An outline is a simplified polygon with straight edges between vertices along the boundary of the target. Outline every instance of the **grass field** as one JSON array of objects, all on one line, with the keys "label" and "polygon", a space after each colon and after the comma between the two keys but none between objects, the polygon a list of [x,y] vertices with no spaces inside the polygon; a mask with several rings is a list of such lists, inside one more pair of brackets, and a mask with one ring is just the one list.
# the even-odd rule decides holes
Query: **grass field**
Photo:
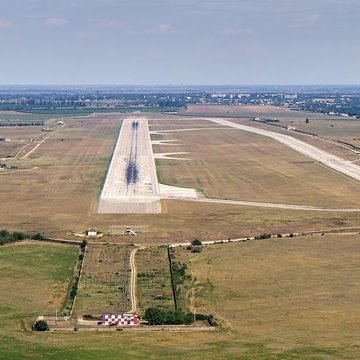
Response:
[{"label": "grass field", "polygon": [[[165,145],[153,145],[154,152],[190,152],[183,157],[192,159],[187,161],[165,160],[157,160],[157,169],[160,181],[166,184],[199,189],[205,193],[207,197],[214,198],[237,200],[249,200],[279,203],[309,205],[327,207],[360,207],[359,187],[358,182],[333,171],[273,140],[262,136],[231,129],[205,130],[198,131],[186,131],[167,133],[162,134],[164,140],[175,140],[171,146]],[[195,120],[187,123],[192,125],[197,124]]]},{"label": "grass field", "polygon": [[[54,245],[42,244],[31,242],[26,242],[0,247],[0,332],[2,338],[10,336],[12,332],[21,332],[26,323],[33,321],[39,315],[54,314],[56,310],[60,310],[68,291],[68,287],[72,278],[75,265],[78,254],[78,249],[74,247],[70,247]],[[2,352],[0,349],[0,358],[4,358]]]},{"label": "grass field", "polygon": [[[48,297],[52,292],[54,281],[63,284],[76,260],[77,251],[64,256],[64,247],[36,245],[36,250],[28,251],[28,245],[13,246],[0,248],[1,259],[2,270],[1,292],[0,359],[14,360],[21,359],[111,359],[116,353],[119,359],[241,359],[246,360],[357,359],[359,346],[359,309],[357,305],[359,276],[358,269],[360,244],[358,236],[352,237],[323,236],[323,237],[280,239],[233,244],[226,244],[206,247],[201,254],[193,254],[183,249],[179,255],[188,262],[197,280],[197,287],[195,304],[198,312],[213,313],[221,323],[220,329],[213,333],[90,333],[86,332],[68,333],[31,333],[25,330],[22,318],[36,316],[44,308],[51,312],[52,304],[46,305]],[[27,261],[34,252],[38,257],[32,262]],[[16,287],[20,286],[31,291],[19,292]],[[8,283],[17,284],[10,292]],[[50,255],[56,254],[57,264]]]},{"label": "grass field", "polygon": [[299,358],[315,358],[354,359],[358,357],[359,339],[360,311],[358,305],[360,274],[357,269],[360,258],[360,236],[326,236],[280,239],[233,244],[227,244],[205,247],[203,253],[194,255],[185,250],[177,250],[183,258],[187,258],[193,272],[197,276],[196,305],[198,311],[216,314],[226,327],[237,333],[240,339],[256,339],[274,352],[287,350],[289,355],[293,352],[298,354]]},{"label": "grass field", "polygon": [[[335,142],[342,141],[356,146],[360,146],[360,137],[358,136],[360,129],[360,120],[336,116],[331,116],[323,114],[300,111],[294,111],[289,109],[271,106],[234,106],[212,105],[190,105],[186,111],[182,112],[183,115],[193,116],[230,117],[234,119],[233,121],[243,123],[251,126],[262,127],[275,132],[284,132],[284,130],[275,126],[261,124],[247,121],[257,117],[261,119],[275,119],[279,122],[273,124],[285,127],[291,126],[296,128],[297,130],[316,135],[327,140]],[[354,153],[342,147],[324,141],[320,141],[293,131],[291,135],[301,139],[336,155],[352,161],[356,160],[360,160]],[[309,118],[309,123],[304,122]]]},{"label": "grass field", "polygon": [[[0,360],[37,359],[199,359],[287,360],[308,359],[358,359],[360,318],[358,299],[360,295],[359,285],[360,235],[326,235],[322,236],[287,238],[208,246],[198,255],[184,249],[176,249],[176,260],[188,265],[196,285],[191,301],[197,313],[214,314],[221,326],[213,333],[90,333],[86,332],[60,333],[31,333],[27,325],[39,314],[53,313],[63,304],[78,256],[78,248],[51,245],[26,243],[0,247]],[[44,143],[27,159],[19,160],[19,164],[39,167],[31,172],[0,176],[0,225],[11,230],[44,231],[51,236],[73,238],[72,232],[82,232],[91,225],[105,232],[112,226],[126,224],[147,225],[147,232],[131,239],[125,236],[105,236],[101,241],[119,242],[119,245],[98,245],[90,244],[74,315],[90,314],[97,315],[104,311],[120,311],[121,291],[118,280],[123,269],[124,249],[120,244],[131,242],[150,244],[190,241],[195,238],[214,239],[282,232],[298,232],[331,228],[360,226],[360,213],[327,213],[266,209],[168,200],[162,202],[164,213],[155,215],[101,215],[96,213],[98,196],[121,120],[118,115],[102,114],[94,117],[66,119],[66,126]],[[182,186],[198,187],[208,194],[230,197],[248,196],[250,200],[280,201],[345,207],[358,206],[359,200],[356,183],[307,160],[265,139],[231,130],[201,130],[162,135],[162,139],[179,139],[179,146],[154,146],[159,151],[189,151],[190,161],[163,160],[160,170],[163,181]],[[138,277],[138,299],[141,311],[150,306],[161,304],[165,309],[172,306],[168,261],[165,247],[149,246],[136,254],[137,272],[148,275]],[[153,115],[153,129],[208,125],[208,121],[165,117],[166,121],[155,121],[160,115]],[[159,300],[158,295],[164,296],[168,300]]]},{"label": "grass field", "polygon": [[[253,235],[265,232],[273,233],[324,229],[342,226],[360,226],[360,213],[317,213],[244,207],[219,204],[203,204],[170,200],[162,201],[163,214],[154,215],[114,215],[97,213],[98,198],[121,121],[117,114],[104,114],[93,117],[67,119],[65,127],[51,137],[26,159],[15,161],[16,165],[28,168],[38,167],[34,170],[0,176],[0,198],[1,226],[13,231],[20,230],[27,232],[42,231],[51,236],[63,238],[73,238],[73,233],[83,232],[91,226],[107,233],[112,225],[147,225],[147,232],[138,236],[135,242],[156,244],[191,240],[195,237],[214,239]],[[359,202],[351,181],[312,163],[293,164],[297,156],[291,158],[275,145],[274,149],[279,155],[278,159],[265,152],[263,142],[248,145],[252,152],[248,152],[246,146],[235,141],[251,142],[239,132],[230,130],[210,130],[201,132],[177,132],[175,137],[181,140],[178,145],[166,147],[166,151],[190,151],[191,160],[184,163],[171,160],[162,161],[163,166],[160,172],[162,182],[198,188],[225,196],[248,197],[253,193],[255,199],[271,199],[290,203],[295,200],[300,203],[310,198],[310,194],[315,194],[313,202],[348,207]],[[171,116],[152,115],[152,120],[163,118],[161,124],[173,125]],[[271,172],[267,164],[262,170],[261,165],[269,160],[277,172]],[[125,236],[109,237],[121,243],[128,241]],[[301,194],[300,198],[287,183],[292,183]],[[319,169],[319,175],[311,174],[312,167]],[[186,127],[193,121],[186,118],[183,123]],[[305,175],[310,177],[294,179],[295,175]],[[160,138],[169,139],[176,138],[168,134]],[[295,173],[285,175],[289,169]],[[286,183],[277,185],[278,180]],[[179,125],[181,118],[175,118]],[[316,182],[314,187],[310,189],[312,183]],[[224,162],[223,156],[229,159]],[[200,122],[206,126],[207,122]],[[251,187],[253,182],[255,190]]]}]

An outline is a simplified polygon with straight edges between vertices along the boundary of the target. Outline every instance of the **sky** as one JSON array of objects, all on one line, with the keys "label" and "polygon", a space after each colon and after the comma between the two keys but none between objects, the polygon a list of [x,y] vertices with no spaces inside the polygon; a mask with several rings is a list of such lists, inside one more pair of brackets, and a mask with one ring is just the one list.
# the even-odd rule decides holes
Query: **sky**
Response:
[{"label": "sky", "polygon": [[318,84],[360,84],[360,38],[359,34],[360,14],[360,0],[55,0],[0,0],[0,84],[66,84],[193,85]]}]

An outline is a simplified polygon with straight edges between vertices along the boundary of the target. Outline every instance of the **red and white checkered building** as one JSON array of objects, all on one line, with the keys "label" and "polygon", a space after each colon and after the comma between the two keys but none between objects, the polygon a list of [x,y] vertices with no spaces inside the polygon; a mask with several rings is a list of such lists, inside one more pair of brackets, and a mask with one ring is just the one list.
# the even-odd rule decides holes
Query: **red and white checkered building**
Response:
[{"label": "red and white checkered building", "polygon": [[134,314],[103,314],[101,317],[102,325],[107,325],[128,326],[134,326],[139,324],[139,319],[138,315]]}]

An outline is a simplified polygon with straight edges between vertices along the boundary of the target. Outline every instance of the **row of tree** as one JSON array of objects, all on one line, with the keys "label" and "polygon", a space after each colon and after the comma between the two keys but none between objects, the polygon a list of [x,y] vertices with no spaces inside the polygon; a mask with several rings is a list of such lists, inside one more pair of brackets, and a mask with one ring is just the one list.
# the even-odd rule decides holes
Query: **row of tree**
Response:
[{"label": "row of tree", "polygon": [[29,239],[38,240],[42,240],[45,238],[44,237],[41,233],[37,233],[31,234],[20,232],[10,232],[6,230],[2,229],[4,230],[0,230],[0,245],[4,245],[6,244],[24,240]]},{"label": "row of tree", "polygon": [[192,324],[194,317],[192,313],[186,313],[180,310],[174,311],[167,311],[154,307],[150,307],[145,312],[144,319],[148,321],[150,325],[171,325]]}]

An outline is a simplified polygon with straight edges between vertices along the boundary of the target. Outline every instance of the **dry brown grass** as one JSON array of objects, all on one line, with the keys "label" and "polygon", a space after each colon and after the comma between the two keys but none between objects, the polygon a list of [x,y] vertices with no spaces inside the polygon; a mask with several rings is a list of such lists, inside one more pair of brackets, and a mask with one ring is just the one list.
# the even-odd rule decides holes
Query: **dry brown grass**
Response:
[{"label": "dry brown grass", "polygon": [[41,131],[43,127],[39,126],[13,126],[9,127],[0,127],[0,137],[9,138],[12,140],[22,140],[37,139],[47,134],[46,132]]},{"label": "dry brown grass", "polygon": [[[97,205],[103,179],[120,124],[119,115],[99,115],[95,117],[66,119],[66,127],[42,144],[28,159],[16,161],[24,166],[38,166],[36,170],[15,174],[1,175],[0,208],[1,215],[0,226],[14,231],[21,230],[29,232],[44,231],[47,235],[62,238],[72,238],[72,232],[84,232],[90,225],[108,233],[110,225],[148,225],[148,231],[135,239],[140,243],[166,243],[178,241],[188,241],[196,237],[211,239],[244,236],[266,232],[316,230],[317,229],[360,225],[360,214],[316,213],[255,208],[176,201],[163,201],[163,213],[156,215],[125,215],[97,214]],[[357,202],[357,194],[350,200],[354,187],[349,181],[314,164],[293,164],[286,153],[280,151],[280,163],[276,165],[276,158],[271,159],[276,166],[278,173],[271,173],[267,166],[262,170],[258,167],[272,157],[268,154],[262,159],[265,143],[249,144],[252,154],[245,156],[246,147],[235,142],[240,140],[249,143],[249,139],[242,135],[236,135],[229,130],[210,130],[202,135],[198,132],[180,132],[176,135],[187,147],[177,146],[166,147],[166,151],[191,151],[190,157],[196,159],[185,163],[168,160],[163,162],[168,179],[163,180],[184,186],[208,188],[225,196],[245,194],[247,186],[260,199],[250,184],[257,181],[263,186],[262,194],[270,198],[281,200],[280,194],[288,203],[291,196],[288,181],[302,190],[309,179],[293,180],[294,175],[281,177],[286,168],[307,175],[313,166],[319,169],[321,177],[316,178],[316,174],[310,174],[310,180],[315,181],[314,189],[306,189],[316,194],[314,201],[319,202],[327,200],[330,205],[343,201],[336,191],[343,189],[344,203],[348,198],[349,206]],[[172,125],[172,117],[152,115],[152,119],[164,118],[159,123]],[[120,243],[127,242],[127,237],[120,236],[111,238]],[[267,174],[268,178],[249,178],[257,174]],[[283,181],[284,190],[276,183],[276,179]],[[182,123],[191,124],[189,120],[176,119]],[[322,189],[322,184],[329,184],[329,189]],[[244,153],[244,160],[235,155]],[[244,171],[245,164],[252,170]],[[235,174],[231,173],[232,165],[236,170]],[[272,187],[278,192],[275,198]],[[170,139],[172,135],[161,136]],[[334,194],[334,201],[328,198]],[[251,156],[257,159],[252,162]]]},{"label": "dry brown grass", "polygon": [[8,138],[12,141],[8,142],[0,141],[0,157],[4,157],[3,158],[15,156],[16,153],[24,146],[30,142],[30,139],[38,140],[47,134],[41,131],[42,127],[32,126],[27,126],[25,127],[0,127],[0,138]]},{"label": "dry brown grass", "polygon": [[[221,105],[205,105],[192,105],[181,115],[206,116],[219,116],[239,118],[233,121],[257,127],[261,127],[276,132],[285,132],[281,128],[269,125],[263,125],[256,123],[247,121],[248,119],[258,117],[262,119],[276,119],[278,122],[274,125],[285,126],[291,126],[301,131],[317,135],[322,138],[335,142],[342,141],[356,146],[360,146],[360,137],[356,135],[360,130],[360,122],[359,120],[316,113],[312,113],[301,111],[294,111],[289,109],[272,106],[245,106],[239,105],[235,106]],[[290,132],[291,135],[339,156],[349,160],[353,160],[360,159],[354,153],[339,146],[307,136],[304,136],[297,132]],[[306,118],[310,120],[308,124],[305,123]]]},{"label": "dry brown grass", "polygon": [[[188,151],[184,158],[192,158],[188,161],[157,160],[160,181],[171,185],[201,189],[210,198],[272,202],[277,203],[309,205],[327,207],[360,207],[359,187],[358,182],[333,171],[271,139],[257,135],[232,129],[204,130],[198,131],[190,131],[167,133],[162,139],[177,140],[180,145],[171,145],[171,152]],[[154,152],[168,152],[170,147],[165,145],[154,145]]]},{"label": "dry brown grass", "polygon": [[314,237],[276,239],[268,241],[254,241],[245,243],[217,245],[205,247],[203,253],[194,255],[185,250],[181,250],[189,260],[194,274],[198,279],[196,295],[196,304],[198,311],[213,313],[227,326],[238,332],[240,337],[251,338],[266,341],[269,347],[282,350],[306,345],[316,347],[354,347],[359,346],[360,311],[358,305],[360,275],[358,269],[360,258],[360,236],[345,236],[331,235]]},{"label": "dry brown grass", "polygon": [[[320,136],[317,137],[294,131],[288,131],[285,129],[267,124],[253,122],[247,119],[231,119],[233,122],[264,129],[283,134],[289,135],[342,158],[351,161],[359,160],[359,155],[348,146],[345,145],[338,142],[338,140],[347,142],[347,143],[356,145],[356,141],[352,140],[354,139],[350,132],[356,128],[360,127],[360,121],[357,125],[354,119],[354,124],[349,128],[341,125],[336,127],[337,130],[332,132],[331,136],[324,135],[327,133],[327,128],[333,129],[330,124],[335,121],[343,121],[341,120],[311,120],[311,124],[317,122],[322,125],[317,127],[321,130],[312,129],[300,126],[295,128]],[[281,120],[282,126],[285,126],[284,122],[287,121],[289,125],[293,126],[297,120],[291,120],[284,118],[286,119]],[[304,122],[303,118],[297,121]]]}]

